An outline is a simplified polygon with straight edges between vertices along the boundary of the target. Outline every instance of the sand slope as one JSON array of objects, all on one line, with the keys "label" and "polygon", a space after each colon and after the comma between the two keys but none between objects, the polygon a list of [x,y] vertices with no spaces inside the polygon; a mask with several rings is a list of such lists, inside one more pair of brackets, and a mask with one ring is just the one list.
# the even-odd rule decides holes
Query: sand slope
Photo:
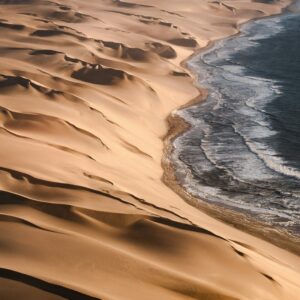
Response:
[{"label": "sand slope", "polygon": [[250,19],[279,12],[286,3],[270,4],[249,1],[147,0],[136,1],[100,0],[84,1],[0,0],[0,229],[0,299],[50,299],[212,299],[299,299],[300,287],[300,262],[299,257],[212,218],[188,204],[162,182],[163,139],[168,130],[167,117],[173,110],[200,95],[190,75],[180,64],[198,48],[205,46],[208,42],[237,32],[237,25]]}]

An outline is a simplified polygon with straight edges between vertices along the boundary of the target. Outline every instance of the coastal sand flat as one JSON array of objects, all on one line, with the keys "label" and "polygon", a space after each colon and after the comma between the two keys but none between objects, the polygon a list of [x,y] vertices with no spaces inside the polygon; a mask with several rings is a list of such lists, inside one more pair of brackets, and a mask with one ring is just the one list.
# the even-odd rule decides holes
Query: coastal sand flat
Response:
[{"label": "coastal sand flat", "polygon": [[289,3],[268,4],[248,1],[149,0],[133,1],[91,0],[50,1],[36,0],[0,0],[0,203],[0,299],[140,299],[144,300],[163,299],[265,299],[298,300],[300,293],[300,261],[298,256],[223,223],[188,204],[162,181],[163,169],[164,137],[168,131],[167,117],[172,111],[200,95],[194,84],[192,76],[180,63],[209,42],[238,32],[238,25],[251,19],[278,13]]}]

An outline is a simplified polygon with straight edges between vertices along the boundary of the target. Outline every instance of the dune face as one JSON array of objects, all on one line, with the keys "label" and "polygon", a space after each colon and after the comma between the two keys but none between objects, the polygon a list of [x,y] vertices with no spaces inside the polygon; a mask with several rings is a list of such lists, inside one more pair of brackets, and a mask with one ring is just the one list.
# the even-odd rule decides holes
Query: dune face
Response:
[{"label": "dune face", "polygon": [[172,111],[200,95],[194,84],[192,76],[180,63],[209,42],[236,33],[238,24],[254,18],[279,13],[288,3],[282,2],[268,3],[229,0],[225,3],[217,1],[179,0],[168,1],[146,0],[137,1],[29,0],[0,0],[0,245],[0,299],[10,300],[21,299],[150,299],[252,299],[299,299],[300,263],[298,256],[234,228],[189,205],[177,194],[163,183],[163,166],[164,138],[168,131],[167,117]]}]

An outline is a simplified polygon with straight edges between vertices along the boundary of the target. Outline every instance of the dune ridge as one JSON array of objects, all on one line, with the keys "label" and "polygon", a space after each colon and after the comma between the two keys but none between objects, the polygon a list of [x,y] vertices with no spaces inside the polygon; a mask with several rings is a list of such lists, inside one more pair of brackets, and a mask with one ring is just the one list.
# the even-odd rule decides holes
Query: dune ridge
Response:
[{"label": "dune ridge", "polygon": [[190,205],[174,191],[163,183],[164,171],[162,161],[168,163],[165,153],[165,137],[169,130],[167,119],[171,112],[206,93],[195,88],[193,75],[181,63],[197,51],[215,40],[237,33],[240,24],[252,19],[279,13],[290,1],[276,1],[269,3],[246,0],[211,1],[105,0],[97,1],[69,0],[0,0],[0,227],[0,298],[5,300],[26,299],[34,300],[71,299],[171,299],[230,299],[297,300],[300,292],[300,263],[299,256],[235,228]]}]

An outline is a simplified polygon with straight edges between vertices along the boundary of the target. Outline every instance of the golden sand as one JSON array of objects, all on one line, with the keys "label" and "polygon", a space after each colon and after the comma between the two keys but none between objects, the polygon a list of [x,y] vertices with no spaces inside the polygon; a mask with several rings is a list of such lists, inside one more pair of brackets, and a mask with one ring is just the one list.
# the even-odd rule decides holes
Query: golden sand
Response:
[{"label": "golden sand", "polygon": [[150,0],[130,1],[94,0],[45,1],[41,0],[0,0],[0,186],[1,190],[0,221],[0,299],[27,299],[31,300],[74,299],[166,300],[201,299],[298,300],[300,293],[300,261],[297,255],[225,223],[191,205],[163,182],[164,139],[168,132],[168,117],[172,111],[199,97],[199,89],[194,85],[193,76],[181,63],[197,51],[215,40],[237,33],[240,24],[252,19],[279,13],[289,2],[283,1],[271,4],[248,1]]}]

